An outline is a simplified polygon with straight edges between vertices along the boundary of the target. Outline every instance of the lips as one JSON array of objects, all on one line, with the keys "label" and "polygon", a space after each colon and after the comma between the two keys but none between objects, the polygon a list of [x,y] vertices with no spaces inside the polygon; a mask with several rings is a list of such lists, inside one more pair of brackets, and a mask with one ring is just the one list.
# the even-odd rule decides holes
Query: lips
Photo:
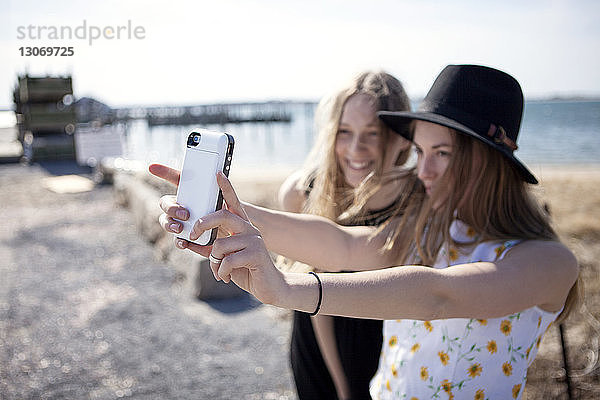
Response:
[{"label": "lips", "polygon": [[358,171],[370,168],[373,163],[372,161],[360,161],[346,160],[349,168]]}]

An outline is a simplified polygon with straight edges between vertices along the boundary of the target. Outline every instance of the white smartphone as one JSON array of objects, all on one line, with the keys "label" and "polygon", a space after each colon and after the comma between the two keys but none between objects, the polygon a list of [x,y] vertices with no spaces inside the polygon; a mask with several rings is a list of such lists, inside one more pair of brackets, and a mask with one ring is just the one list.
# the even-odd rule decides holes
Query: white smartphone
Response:
[{"label": "white smartphone", "polygon": [[204,130],[194,130],[189,134],[177,193],[177,203],[188,209],[190,216],[187,221],[180,221],[183,225],[183,230],[177,237],[187,241],[202,245],[212,244],[217,234],[217,228],[205,232],[196,240],[192,241],[189,236],[196,220],[221,208],[223,200],[221,191],[217,184],[216,175],[220,169],[228,177],[233,153],[234,138],[229,134]]}]

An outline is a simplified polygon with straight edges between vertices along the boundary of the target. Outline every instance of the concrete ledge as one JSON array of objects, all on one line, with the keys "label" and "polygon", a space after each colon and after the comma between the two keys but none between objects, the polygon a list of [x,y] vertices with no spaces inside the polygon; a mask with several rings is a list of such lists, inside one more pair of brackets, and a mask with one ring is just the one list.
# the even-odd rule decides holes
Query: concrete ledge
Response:
[{"label": "concrete ledge", "polygon": [[20,142],[16,141],[4,142],[0,142],[0,163],[12,163],[19,162],[23,156],[23,148]]}]

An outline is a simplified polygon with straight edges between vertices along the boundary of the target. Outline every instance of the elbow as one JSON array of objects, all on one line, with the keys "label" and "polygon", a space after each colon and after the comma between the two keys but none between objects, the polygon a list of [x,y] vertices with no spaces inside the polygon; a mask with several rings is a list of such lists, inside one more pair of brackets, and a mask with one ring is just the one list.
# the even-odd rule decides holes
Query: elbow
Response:
[{"label": "elbow", "polygon": [[456,303],[448,286],[441,277],[437,277],[432,280],[430,291],[427,298],[428,302],[426,316],[426,320],[433,320],[451,318],[457,317],[453,311],[456,310]]},{"label": "elbow", "polygon": [[451,303],[452,305],[451,299],[446,296],[440,295],[432,295],[430,299],[430,303],[424,319],[427,320],[434,320],[450,318],[453,316],[449,312],[452,308]]}]

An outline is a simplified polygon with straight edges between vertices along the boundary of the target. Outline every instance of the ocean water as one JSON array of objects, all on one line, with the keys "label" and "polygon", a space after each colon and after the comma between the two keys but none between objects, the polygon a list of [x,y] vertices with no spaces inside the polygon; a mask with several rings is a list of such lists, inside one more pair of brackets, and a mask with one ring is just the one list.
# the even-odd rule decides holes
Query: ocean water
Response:
[{"label": "ocean water", "polygon": [[[600,164],[600,101],[530,101],[526,103],[518,142],[519,148],[515,154],[531,168],[537,165],[592,164]],[[202,128],[227,132],[235,137],[234,163],[232,167],[236,169],[253,168],[293,168],[301,166],[313,143],[315,135],[314,122],[315,103],[290,103],[285,106],[292,117],[291,122],[250,123],[215,125],[207,125]],[[128,126],[125,138],[125,152],[127,157],[145,162],[160,162],[175,166],[179,166],[183,157],[187,135],[196,126],[162,126],[148,127],[145,121],[135,121]]]},{"label": "ocean water", "polygon": [[600,101],[536,101],[526,103],[518,144],[517,156],[527,164],[600,164]]},{"label": "ocean water", "polygon": [[290,103],[285,106],[292,117],[290,122],[211,124],[200,126],[195,125],[183,126],[159,126],[149,127],[144,120],[135,121],[128,126],[125,138],[125,154],[128,158],[142,161],[146,163],[155,162],[165,163],[172,166],[181,166],[188,134],[195,128],[201,128],[230,133],[234,138],[235,142],[232,169],[253,168],[275,168],[282,167],[288,169],[301,166],[314,141],[314,112],[317,104],[311,103]]}]

